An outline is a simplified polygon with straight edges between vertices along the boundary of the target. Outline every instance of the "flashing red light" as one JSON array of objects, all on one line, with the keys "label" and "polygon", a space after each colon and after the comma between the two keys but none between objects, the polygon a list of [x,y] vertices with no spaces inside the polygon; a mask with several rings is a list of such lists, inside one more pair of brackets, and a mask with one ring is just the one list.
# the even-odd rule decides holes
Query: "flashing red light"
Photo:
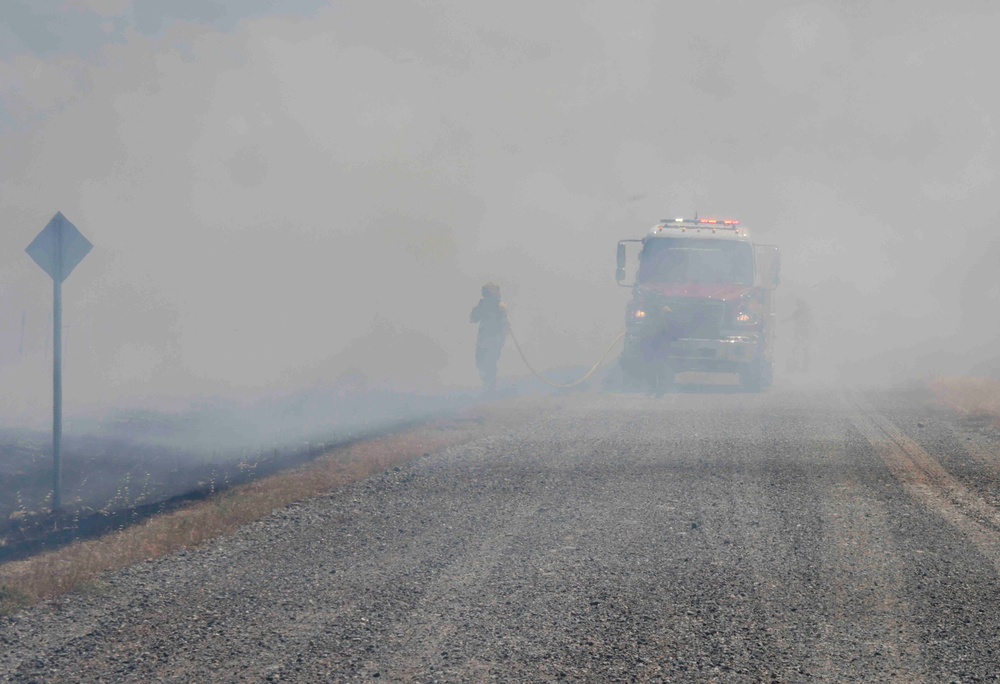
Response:
[{"label": "flashing red light", "polygon": [[721,224],[727,226],[734,226],[739,225],[739,220],[732,220],[728,219],[724,220],[712,219],[698,219],[698,223],[703,224],[712,224],[710,225]]},{"label": "flashing red light", "polygon": [[676,219],[661,219],[661,224],[658,229],[674,224],[683,228],[684,224],[709,225],[720,225],[734,228],[740,225],[740,221],[732,219],[701,219],[697,218],[693,219],[688,219],[678,218]]}]

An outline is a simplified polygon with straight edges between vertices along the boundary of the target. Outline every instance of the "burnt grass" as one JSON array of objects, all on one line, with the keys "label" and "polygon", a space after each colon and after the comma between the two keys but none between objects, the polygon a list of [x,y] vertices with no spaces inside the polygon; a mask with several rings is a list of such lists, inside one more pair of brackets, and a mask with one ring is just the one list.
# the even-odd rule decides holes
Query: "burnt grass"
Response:
[{"label": "burnt grass", "polygon": [[11,500],[5,495],[0,512],[0,563],[23,559],[41,552],[57,549],[73,542],[97,537],[207,498],[232,487],[304,464],[335,448],[399,431],[412,426],[414,422],[408,421],[326,442],[311,443],[299,448],[247,454],[245,458],[211,462],[189,453],[182,453],[166,448],[117,440],[83,439],[63,446],[63,509],[54,513],[50,511],[52,484],[51,447],[47,452],[23,437],[14,442],[0,445],[1,468],[0,487],[4,493],[15,492]]},{"label": "burnt grass", "polygon": [[[368,405],[345,421],[343,412],[319,428],[308,429],[305,422],[267,441],[246,439],[255,415],[243,415],[238,423],[220,424],[210,410],[206,415],[167,416],[148,412],[131,412],[83,433],[64,432],[62,447],[62,509],[51,512],[53,477],[51,432],[0,429],[0,563],[19,560],[78,541],[97,537],[207,498],[226,489],[307,463],[334,448],[398,432],[435,417],[447,415],[459,402],[442,398],[426,400],[420,412],[396,395],[392,400],[371,396]],[[210,439],[199,445],[198,433],[207,434],[206,423],[216,423]],[[329,401],[317,401],[317,408],[334,408]]]},{"label": "burnt grass", "polygon": [[[15,492],[14,501],[4,500],[0,525],[0,563],[22,559],[44,551],[56,549],[76,541],[97,537],[206,498],[229,488],[303,464],[316,458],[335,446],[344,446],[376,435],[372,433],[285,451],[259,452],[242,459],[219,462],[196,462],[192,454],[179,454],[163,447],[92,439],[65,448],[63,474],[63,509],[55,514],[49,510],[52,484],[52,465],[49,453],[39,458],[40,450],[26,447],[24,440],[0,448],[4,464],[0,486],[4,492]],[[392,426],[387,433],[402,426]]]}]

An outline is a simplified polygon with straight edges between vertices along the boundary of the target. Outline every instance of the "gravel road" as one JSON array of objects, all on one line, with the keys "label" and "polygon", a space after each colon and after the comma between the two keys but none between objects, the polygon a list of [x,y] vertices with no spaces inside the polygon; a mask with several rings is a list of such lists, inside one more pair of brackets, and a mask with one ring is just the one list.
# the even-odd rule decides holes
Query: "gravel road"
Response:
[{"label": "gravel road", "polygon": [[938,409],[920,392],[849,393],[811,388],[778,388],[764,395],[676,393],[661,397],[590,393],[520,401],[519,417],[475,440],[283,511],[201,549],[137,566],[64,599],[0,620],[0,682],[451,681],[762,681],[967,682],[1000,680],[1000,441],[990,429]]}]

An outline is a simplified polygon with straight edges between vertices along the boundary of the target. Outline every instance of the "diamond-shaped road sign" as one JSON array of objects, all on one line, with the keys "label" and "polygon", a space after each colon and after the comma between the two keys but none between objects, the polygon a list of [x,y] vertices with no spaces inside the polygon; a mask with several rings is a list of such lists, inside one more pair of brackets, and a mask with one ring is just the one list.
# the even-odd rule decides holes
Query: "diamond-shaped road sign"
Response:
[{"label": "diamond-shaped road sign", "polygon": [[93,245],[82,235],[76,227],[59,212],[47,224],[26,249],[29,256],[58,283],[64,281],[73,270],[91,250]]}]

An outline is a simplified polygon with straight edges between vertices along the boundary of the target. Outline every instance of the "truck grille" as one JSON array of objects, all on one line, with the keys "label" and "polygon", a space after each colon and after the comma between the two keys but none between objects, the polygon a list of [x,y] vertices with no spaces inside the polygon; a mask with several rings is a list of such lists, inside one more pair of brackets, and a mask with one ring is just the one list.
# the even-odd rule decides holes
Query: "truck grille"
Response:
[{"label": "truck grille", "polygon": [[721,331],[725,324],[726,306],[724,302],[686,298],[666,298],[662,303],[672,311],[665,314],[675,332],[676,337],[703,339],[717,339],[722,336]]}]

